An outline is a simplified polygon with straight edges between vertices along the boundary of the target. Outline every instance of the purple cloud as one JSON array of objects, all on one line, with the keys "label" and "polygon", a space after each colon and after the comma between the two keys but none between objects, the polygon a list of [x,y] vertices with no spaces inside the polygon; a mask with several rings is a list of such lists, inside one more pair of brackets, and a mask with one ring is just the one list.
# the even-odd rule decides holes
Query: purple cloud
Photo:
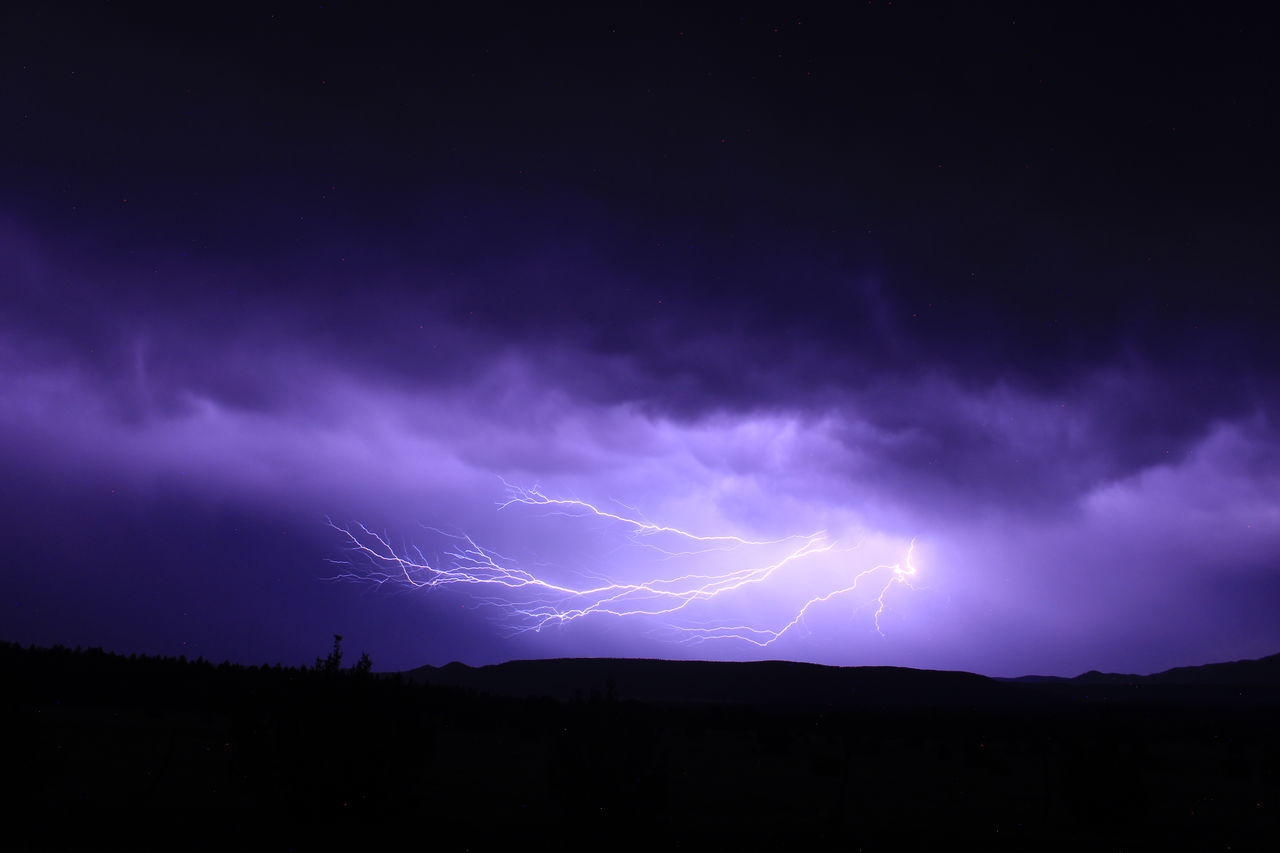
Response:
[{"label": "purple cloud", "polygon": [[[7,321],[0,356],[0,427],[9,464],[42,481],[43,504],[21,511],[20,553],[55,567],[67,547],[40,534],[67,523],[72,494],[89,482],[107,484],[137,509],[104,553],[102,574],[69,579],[89,590],[131,583],[119,575],[156,499],[215,502],[255,519],[228,548],[238,554],[240,597],[225,595],[215,605],[239,613],[255,606],[247,573],[294,587],[273,595],[309,599],[318,586],[375,622],[383,609],[397,614],[396,627],[376,637],[400,663],[556,654],[621,654],[723,658],[782,657],[842,664],[887,663],[1008,673],[1102,668],[1146,670],[1212,658],[1267,653],[1280,641],[1273,625],[1238,600],[1273,582],[1280,528],[1275,482],[1276,433],[1268,405],[1227,381],[1221,387],[1136,357],[1081,364],[1067,380],[1045,384],[1017,374],[990,382],[964,364],[881,357],[874,370],[850,367],[865,352],[911,344],[885,320],[865,326],[872,339],[845,352],[802,340],[792,347],[691,311],[679,323],[622,322],[631,345],[602,349],[598,328],[562,324],[539,336],[523,322],[471,322],[467,300],[436,305],[432,296],[383,285],[321,304],[283,305],[236,284],[227,305],[201,281],[175,277],[169,287],[193,300],[112,297],[106,283],[124,273],[66,268],[9,235],[24,313]],[[676,558],[634,545],[622,527],[519,507],[496,511],[504,480],[704,534],[767,540],[824,529],[835,547],[763,582],[667,616],[591,614],[532,633],[512,633],[507,613],[480,606],[475,588],[406,589],[391,597],[356,586],[324,586],[345,544],[323,521],[364,522],[397,545],[437,559],[450,543],[432,528],[465,533],[527,570],[568,583],[597,576],[622,584],[692,572],[730,572],[782,553],[716,552]],[[878,582],[813,606],[801,624],[765,646],[704,629],[746,624],[777,630],[806,605],[872,566],[900,564],[913,537],[918,589],[890,588],[876,629]],[[225,570],[225,558],[189,553],[175,587],[196,585]],[[263,545],[268,526],[294,531],[308,545],[293,556]],[[463,645],[441,643],[430,625],[449,607]],[[270,626],[253,625],[265,648],[280,647]],[[513,281],[530,273],[517,259],[501,273]]]}]

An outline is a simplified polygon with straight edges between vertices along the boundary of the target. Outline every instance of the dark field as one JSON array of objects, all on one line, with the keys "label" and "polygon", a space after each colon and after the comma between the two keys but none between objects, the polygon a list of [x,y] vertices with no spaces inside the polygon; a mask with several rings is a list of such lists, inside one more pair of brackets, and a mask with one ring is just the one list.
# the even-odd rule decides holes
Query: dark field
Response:
[{"label": "dark field", "polygon": [[784,664],[716,664],[595,660],[523,662],[479,669],[454,666],[389,676],[341,670],[242,667],[176,659],[122,657],[96,651],[3,646],[5,767],[12,785],[7,823],[19,848],[262,847],[290,849],[396,843],[399,849],[479,849],[554,841],[558,848],[755,848],[892,849],[973,841],[1002,849],[1258,849],[1280,841],[1280,736],[1274,723],[1280,704],[1271,658],[1243,670],[1201,668],[1173,676],[1103,676],[1035,683],[998,681],[962,673]]}]

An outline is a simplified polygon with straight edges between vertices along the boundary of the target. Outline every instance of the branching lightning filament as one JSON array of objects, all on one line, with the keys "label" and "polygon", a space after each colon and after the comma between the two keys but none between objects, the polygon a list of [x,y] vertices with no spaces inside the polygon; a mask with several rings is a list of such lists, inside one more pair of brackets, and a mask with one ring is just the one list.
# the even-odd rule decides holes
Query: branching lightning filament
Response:
[{"label": "branching lightning filament", "polygon": [[[468,535],[427,528],[449,544],[432,560],[417,547],[395,548],[388,537],[360,524],[344,526],[329,522],[345,539],[353,559],[333,562],[342,568],[335,578],[425,591],[451,587],[467,593],[477,605],[492,608],[511,633],[537,631],[591,617],[657,619],[682,642],[738,640],[763,647],[771,645],[803,623],[812,610],[865,587],[877,591],[863,605],[876,604],[871,622],[882,637],[881,621],[890,592],[896,585],[912,586],[914,540],[900,562],[859,569],[834,588],[808,598],[784,624],[766,625],[708,623],[705,616],[719,602],[748,593],[767,594],[819,555],[852,551],[858,546],[842,547],[823,530],[775,539],[749,539],[729,534],[703,535],[672,526],[652,523],[630,507],[624,515],[577,499],[552,498],[536,490],[507,485],[508,491],[498,510],[529,507],[542,510],[544,514],[596,520],[623,530],[626,543],[659,552],[665,573],[629,582],[598,576],[572,583],[521,567],[519,562],[479,544]],[[678,571],[679,562],[715,552],[727,552],[720,562],[737,564],[729,569]]]}]

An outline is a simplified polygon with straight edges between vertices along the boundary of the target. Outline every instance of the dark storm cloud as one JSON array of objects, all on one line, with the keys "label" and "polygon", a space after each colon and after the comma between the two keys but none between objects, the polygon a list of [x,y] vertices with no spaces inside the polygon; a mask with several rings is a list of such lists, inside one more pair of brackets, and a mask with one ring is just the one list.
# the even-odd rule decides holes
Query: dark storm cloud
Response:
[{"label": "dark storm cloud", "polygon": [[[858,477],[869,477],[885,492],[952,508],[1067,508],[1094,487],[1182,457],[1218,423],[1269,411],[1273,381],[1256,362],[1242,366],[1230,348],[1221,360],[1190,364],[1136,338],[1066,360],[1060,342],[1050,338],[991,377],[985,351],[991,329],[947,329],[937,341],[880,281],[797,258],[794,264],[721,263],[715,299],[693,287],[697,278],[680,269],[636,269],[610,239],[578,234],[581,252],[508,246],[474,265],[436,268],[364,263],[352,271],[317,262],[310,254],[276,259],[265,269],[200,269],[168,258],[151,267],[106,253],[63,266],[38,239],[10,227],[8,272],[25,310],[11,316],[10,348],[34,364],[58,365],[89,378],[107,407],[124,419],[177,416],[198,396],[237,410],[286,412],[311,406],[329,374],[412,393],[447,394],[483,384],[501,365],[519,362],[531,386],[557,389],[570,406],[633,405],[655,417],[694,421],[717,412],[788,412],[841,418]],[[1211,336],[1188,339],[1187,350],[1208,349]],[[1024,319],[1016,313],[993,321],[1016,327]],[[1065,358],[1048,381],[1041,365]],[[783,295],[801,309],[773,305]]]}]

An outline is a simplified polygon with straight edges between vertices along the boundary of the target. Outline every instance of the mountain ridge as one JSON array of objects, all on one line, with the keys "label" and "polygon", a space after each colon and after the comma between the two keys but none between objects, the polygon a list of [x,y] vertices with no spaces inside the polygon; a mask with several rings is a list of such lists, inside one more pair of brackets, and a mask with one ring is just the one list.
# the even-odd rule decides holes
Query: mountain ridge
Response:
[{"label": "mountain ridge", "polygon": [[958,670],[932,670],[885,666],[843,667],[781,660],[742,662],[679,661],[644,658],[562,658],[511,661],[474,668],[456,661],[440,667],[422,666],[401,674],[411,681],[465,688],[498,695],[553,698],[563,700],[634,700],[663,702],[780,705],[910,704],[957,705],[1024,704],[1075,698],[1168,698],[1177,694],[1200,700],[1225,688],[1250,688],[1249,698],[1280,697],[1280,653],[1263,658],[1175,668],[1150,675],[1104,673],[1094,670],[1072,677],[1036,676],[997,678]]},{"label": "mountain ridge", "polygon": [[1137,683],[1200,686],[1215,685],[1271,685],[1280,683],[1280,653],[1259,658],[1176,667],[1146,675],[1104,672],[1092,670],[1074,676],[1054,676],[1026,675],[1001,680],[1025,683],[1064,684],[1128,684]]}]

